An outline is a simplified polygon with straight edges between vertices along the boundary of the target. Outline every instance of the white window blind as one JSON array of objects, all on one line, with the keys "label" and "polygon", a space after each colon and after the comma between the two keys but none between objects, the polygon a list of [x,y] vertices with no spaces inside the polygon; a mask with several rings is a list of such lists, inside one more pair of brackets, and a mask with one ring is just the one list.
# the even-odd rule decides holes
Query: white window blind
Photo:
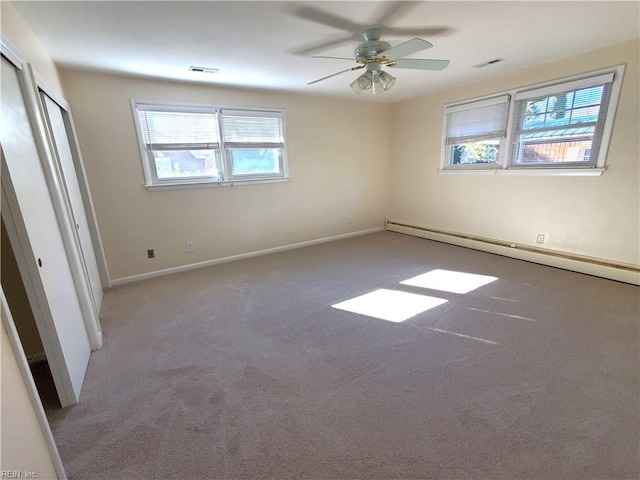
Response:
[{"label": "white window blind", "polygon": [[613,82],[615,77],[613,73],[609,73],[567,82],[561,83],[540,88],[525,90],[516,93],[514,99],[517,101],[528,98],[542,97],[565,91],[577,90],[582,88],[600,85]]},{"label": "white window blind", "polygon": [[210,149],[219,147],[219,138],[216,112],[185,112],[142,110],[138,110],[144,143],[149,150],[165,150],[191,148],[206,148]]},{"label": "white window blind", "polygon": [[245,111],[239,110],[228,110],[226,109],[221,111],[221,122],[223,139],[226,148],[235,148],[240,147],[249,148],[253,147],[284,148],[284,137],[282,115],[278,112]]},{"label": "white window blind", "polygon": [[566,165],[596,166],[604,129],[604,125],[614,75],[608,74],[519,93],[516,97],[515,116],[516,120],[512,164],[522,166],[532,166],[549,164]]},{"label": "white window blind", "polygon": [[509,103],[509,95],[503,96],[462,105],[453,106],[445,108],[446,122],[446,142],[447,146],[506,137]]}]

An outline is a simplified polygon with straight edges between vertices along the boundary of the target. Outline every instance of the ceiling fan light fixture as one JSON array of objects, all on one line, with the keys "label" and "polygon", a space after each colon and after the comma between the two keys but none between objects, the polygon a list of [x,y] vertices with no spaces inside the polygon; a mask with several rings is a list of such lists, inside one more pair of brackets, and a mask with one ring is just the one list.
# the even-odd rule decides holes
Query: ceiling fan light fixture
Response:
[{"label": "ceiling fan light fixture", "polygon": [[361,90],[368,90],[372,88],[373,80],[373,76],[371,71],[366,71],[366,72],[359,77],[358,77],[357,81],[359,86]]},{"label": "ceiling fan light fixture", "polygon": [[377,80],[373,82],[372,95],[376,95],[384,93],[385,89],[380,79],[377,79]]},{"label": "ceiling fan light fixture", "polygon": [[387,72],[382,72],[379,77],[379,81],[380,81],[384,89],[384,91],[388,91],[396,82],[396,78]]},{"label": "ceiling fan light fixture", "polygon": [[390,74],[386,72],[382,71],[373,71],[375,72],[368,71],[359,78],[365,77],[363,83],[367,82],[371,82],[371,87],[365,89],[371,88],[373,95],[378,95],[383,93],[389,90],[396,82],[396,78]]},{"label": "ceiling fan light fixture", "polygon": [[352,88],[355,93],[359,94],[362,92],[362,88],[360,87],[359,82],[360,78],[358,76],[350,85],[351,89]]}]

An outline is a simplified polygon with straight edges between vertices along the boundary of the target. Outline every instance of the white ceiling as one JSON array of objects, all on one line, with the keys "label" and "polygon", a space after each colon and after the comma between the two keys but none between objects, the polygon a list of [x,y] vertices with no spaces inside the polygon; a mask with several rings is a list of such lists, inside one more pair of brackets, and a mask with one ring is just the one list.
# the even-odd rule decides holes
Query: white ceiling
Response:
[{"label": "white ceiling", "polygon": [[[445,88],[450,85],[468,82],[634,38],[640,35],[640,2],[550,1],[391,2],[369,1],[334,2],[164,1],[70,1],[17,1],[12,3],[57,63],[68,67],[241,87],[288,91],[384,102],[394,102]],[[378,97],[363,93],[358,97],[348,85],[361,72],[349,72],[310,86],[308,82],[355,65],[348,61],[310,58],[312,54],[352,58],[363,30],[376,24],[392,28],[445,28],[447,32],[433,35],[384,35],[383,39],[394,45],[418,36],[430,41],[435,46],[410,57],[448,59],[452,62],[444,71],[389,70],[398,79],[393,89]],[[333,22],[354,27],[351,32],[304,18],[318,15],[318,11],[345,19]],[[190,65],[221,69],[217,75],[189,72]],[[471,66],[498,57],[505,58],[505,62],[479,69]],[[327,48],[315,49],[310,47],[341,39],[349,39]]]}]

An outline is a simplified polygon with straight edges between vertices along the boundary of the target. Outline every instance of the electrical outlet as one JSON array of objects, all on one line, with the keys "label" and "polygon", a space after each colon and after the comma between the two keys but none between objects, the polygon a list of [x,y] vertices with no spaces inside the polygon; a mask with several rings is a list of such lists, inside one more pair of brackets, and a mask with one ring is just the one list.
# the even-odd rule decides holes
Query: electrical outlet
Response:
[{"label": "electrical outlet", "polygon": [[545,235],[543,234],[538,234],[536,238],[536,243],[541,244],[543,244],[545,239]]},{"label": "electrical outlet", "polygon": [[190,242],[186,242],[186,251],[189,253],[193,253],[195,250],[195,245],[193,241],[188,241]]},{"label": "electrical outlet", "polygon": [[353,223],[353,216],[349,216],[348,219],[348,223],[351,224]]},{"label": "electrical outlet", "polygon": [[151,259],[155,258],[155,256],[154,249],[148,249],[147,252],[148,258]]}]

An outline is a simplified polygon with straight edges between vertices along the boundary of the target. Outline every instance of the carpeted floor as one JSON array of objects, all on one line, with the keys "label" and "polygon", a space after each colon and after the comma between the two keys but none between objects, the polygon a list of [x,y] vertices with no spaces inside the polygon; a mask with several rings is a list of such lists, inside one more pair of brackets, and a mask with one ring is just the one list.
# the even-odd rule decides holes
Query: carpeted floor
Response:
[{"label": "carpeted floor", "polygon": [[[638,287],[393,233],[383,232],[120,286],[106,292],[101,317],[105,337],[103,349],[93,352],[79,405],[47,412],[69,479],[269,479],[388,479],[392,478],[441,479],[485,478],[524,479],[639,479],[639,291]],[[336,304],[381,289],[415,294],[419,304],[427,296],[447,301],[403,321],[388,321],[331,307]],[[497,278],[465,294],[399,283],[437,269]]]}]

